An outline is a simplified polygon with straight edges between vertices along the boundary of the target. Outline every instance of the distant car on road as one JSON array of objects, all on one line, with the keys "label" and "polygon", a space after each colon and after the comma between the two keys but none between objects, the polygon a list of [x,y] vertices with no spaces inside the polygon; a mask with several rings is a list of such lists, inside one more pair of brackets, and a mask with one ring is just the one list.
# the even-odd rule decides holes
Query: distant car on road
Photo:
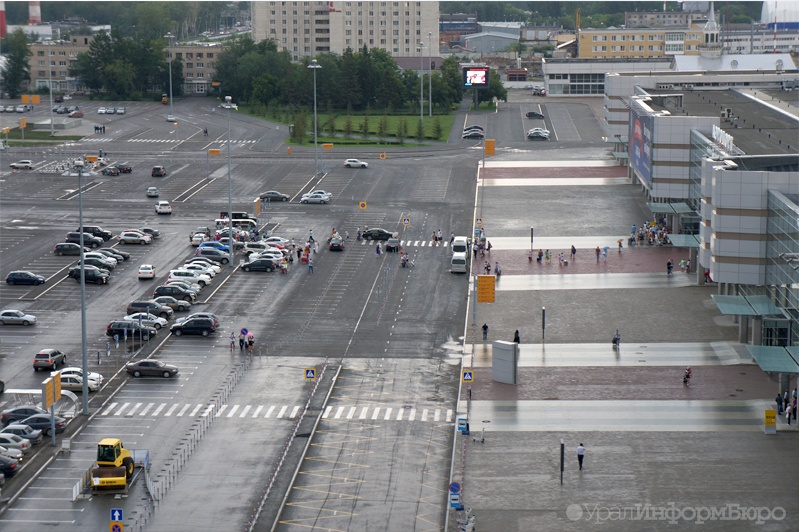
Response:
[{"label": "distant car on road", "polygon": [[375,240],[387,240],[391,237],[393,233],[382,228],[372,228],[366,229],[362,232],[362,238],[366,239]]},{"label": "distant car on road", "polygon": [[138,279],[153,279],[155,276],[155,269],[153,265],[147,264],[141,264],[137,272]]},{"label": "distant car on road", "polygon": [[5,325],[20,325],[27,326],[36,324],[36,316],[29,314],[27,314],[19,310],[7,309],[0,312],[0,324]]},{"label": "distant car on road", "polygon": [[57,349],[43,349],[35,355],[33,362],[33,366],[36,371],[43,369],[50,369],[54,371],[56,370],[58,365],[62,366],[66,364],[66,354]]},{"label": "distant car on road", "polygon": [[123,231],[119,236],[119,241],[123,244],[138,244],[143,245],[148,244],[152,241],[152,237],[149,235],[134,231]]},{"label": "distant car on road", "polygon": [[159,201],[155,206],[155,213],[161,215],[163,214],[168,215],[172,215],[172,208],[168,201]]},{"label": "distant car on road", "polygon": [[164,166],[154,166],[151,172],[151,176],[154,177],[163,177],[167,176],[167,172]]},{"label": "distant car on road", "polygon": [[527,118],[532,118],[543,119],[545,118],[543,114],[539,112],[533,111],[529,111],[525,114]]},{"label": "distant car on road", "polygon": [[330,197],[322,194],[306,194],[301,197],[301,202],[306,204],[311,203],[315,203],[324,204],[329,201]]},{"label": "distant car on road", "polygon": [[344,251],[344,243],[342,237],[337,236],[330,239],[329,246],[330,251]]},{"label": "distant car on road", "polygon": [[118,176],[122,173],[121,172],[118,168],[114,167],[106,167],[101,172],[103,175]]},{"label": "distant car on road", "polygon": [[472,139],[479,140],[484,139],[484,135],[481,131],[477,130],[471,130],[467,132],[466,132],[462,135],[462,139]]},{"label": "distant car on road", "polygon": [[168,115],[166,119],[167,122],[177,122],[177,120],[175,116],[173,115]]},{"label": "distant car on road", "polygon": [[10,164],[11,169],[32,169],[34,165],[32,161],[30,160],[21,160],[14,163]]},{"label": "distant car on road", "polygon": [[151,198],[155,198],[159,197],[159,191],[157,187],[148,187],[146,194],[147,197]]},{"label": "distant car on road", "polygon": [[357,167],[364,168],[368,168],[368,163],[357,159],[347,159],[344,164],[344,166],[348,168]]},{"label": "distant car on road", "polygon": [[260,199],[267,199],[271,201],[287,201],[290,199],[289,195],[282,193],[278,191],[268,191],[260,194]]},{"label": "distant car on road", "polygon": [[79,110],[77,110],[70,112],[68,115],[68,117],[73,118],[82,118],[84,115],[83,111]]},{"label": "distant car on road", "polygon": [[132,173],[132,167],[131,165],[123,164],[119,164],[115,166],[118,169],[123,173]]},{"label": "distant car on road", "polygon": [[173,377],[179,373],[177,366],[169,365],[157,360],[150,359],[148,360],[142,360],[131,362],[126,365],[126,372],[134,377],[151,376],[159,376],[167,378]]}]

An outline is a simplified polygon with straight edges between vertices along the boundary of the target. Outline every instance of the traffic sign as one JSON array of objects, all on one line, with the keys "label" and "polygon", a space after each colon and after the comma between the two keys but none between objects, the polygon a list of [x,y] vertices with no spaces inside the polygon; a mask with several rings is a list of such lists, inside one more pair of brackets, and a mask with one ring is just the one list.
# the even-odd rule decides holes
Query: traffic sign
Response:
[{"label": "traffic sign", "polygon": [[379,157],[381,160],[385,160],[387,156],[385,152],[384,152],[380,154]]},{"label": "traffic sign", "polygon": [[305,374],[305,380],[315,380],[315,368],[307,368],[304,370]]},{"label": "traffic sign", "polygon": [[110,522],[109,524],[109,528],[110,532],[124,532],[124,524],[120,522]]},{"label": "traffic sign", "polygon": [[451,493],[456,493],[460,492],[461,488],[459,483],[457,482],[453,482],[449,485],[449,489]]},{"label": "traffic sign", "polygon": [[110,511],[110,520],[113,521],[118,522],[123,521],[123,509],[119,508],[111,508]]},{"label": "traffic sign", "polygon": [[404,217],[402,220],[403,225],[405,226],[409,226],[411,223],[411,221],[409,217]]},{"label": "traffic sign", "polygon": [[477,302],[484,303],[495,303],[495,283],[496,277],[493,275],[477,275]]},{"label": "traffic sign", "polygon": [[466,370],[462,370],[462,382],[467,383],[473,383],[474,381],[474,374],[472,370],[464,369]]},{"label": "traffic sign", "polygon": [[364,210],[367,208],[367,202],[363,201],[362,201],[360,202],[359,203],[359,209]]}]

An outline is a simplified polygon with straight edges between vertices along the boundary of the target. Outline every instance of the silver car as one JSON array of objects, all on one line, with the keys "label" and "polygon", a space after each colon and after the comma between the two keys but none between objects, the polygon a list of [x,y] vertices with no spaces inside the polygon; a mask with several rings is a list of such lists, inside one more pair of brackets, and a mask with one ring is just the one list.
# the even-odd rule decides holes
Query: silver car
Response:
[{"label": "silver car", "polygon": [[19,310],[8,309],[0,312],[0,324],[7,325],[22,325],[26,326],[35,324],[37,320],[34,315],[27,314]]}]

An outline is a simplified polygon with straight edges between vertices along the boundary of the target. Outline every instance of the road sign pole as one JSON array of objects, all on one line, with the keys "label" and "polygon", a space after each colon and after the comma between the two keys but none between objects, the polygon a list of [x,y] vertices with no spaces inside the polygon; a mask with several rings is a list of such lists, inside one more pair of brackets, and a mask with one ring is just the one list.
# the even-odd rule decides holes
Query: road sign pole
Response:
[{"label": "road sign pole", "polygon": [[560,441],[560,477],[561,485],[563,485],[563,480],[565,465],[565,444],[562,438]]},{"label": "road sign pole", "polygon": [[531,249],[530,247],[531,252],[533,252],[534,246],[534,230],[533,226],[530,227],[531,243]]},{"label": "road sign pole", "polygon": [[545,307],[542,307],[542,342],[545,342],[545,338],[546,318],[546,311]]}]

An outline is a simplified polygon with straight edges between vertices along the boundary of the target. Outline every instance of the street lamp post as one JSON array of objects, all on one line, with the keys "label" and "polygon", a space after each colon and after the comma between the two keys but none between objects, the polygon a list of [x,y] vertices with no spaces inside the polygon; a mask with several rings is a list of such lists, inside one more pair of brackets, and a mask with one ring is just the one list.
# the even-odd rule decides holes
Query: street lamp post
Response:
[{"label": "street lamp post", "polygon": [[424,74],[423,61],[424,57],[423,50],[425,46],[423,42],[420,41],[418,45],[419,45],[420,59],[420,122],[423,128],[423,86],[424,88],[423,80]]},{"label": "street lamp post", "polygon": [[[85,277],[84,231],[83,218],[83,213],[82,192],[83,182],[84,158],[75,162],[78,171],[79,185],[79,227],[80,265],[80,286],[81,320],[82,358],[82,369],[83,375],[88,375],[87,332]],[[82,381],[82,413],[87,416],[90,414],[88,402],[88,379],[84,378]]]},{"label": "street lamp post", "polygon": [[428,106],[429,112],[428,116],[432,118],[432,32],[428,32],[428,45],[429,61],[428,65],[429,67],[428,88]]},{"label": "street lamp post", "polygon": [[227,152],[228,174],[228,219],[229,267],[233,267],[233,254],[234,246],[232,230],[232,180],[231,157],[231,125],[230,116],[232,104],[232,100],[231,96],[226,96],[225,100],[228,113],[228,125]]},{"label": "street lamp post", "polygon": [[169,32],[165,36],[168,40],[168,52],[169,74],[169,103],[170,115],[174,116],[173,109],[173,99],[172,76],[172,62],[173,58],[172,47],[172,40],[175,36]]},{"label": "street lamp post", "polygon": [[318,177],[319,173],[318,162],[318,147],[317,149],[318,141],[317,110],[317,88],[316,71],[321,68],[322,68],[314,58],[308,68],[313,70],[313,90],[314,109],[313,113],[314,131],[314,159],[315,171],[314,178]]},{"label": "street lamp post", "polygon": [[55,136],[54,129],[53,101],[52,78],[52,50],[48,49],[49,80],[48,84],[49,88],[50,104],[50,137]]}]

